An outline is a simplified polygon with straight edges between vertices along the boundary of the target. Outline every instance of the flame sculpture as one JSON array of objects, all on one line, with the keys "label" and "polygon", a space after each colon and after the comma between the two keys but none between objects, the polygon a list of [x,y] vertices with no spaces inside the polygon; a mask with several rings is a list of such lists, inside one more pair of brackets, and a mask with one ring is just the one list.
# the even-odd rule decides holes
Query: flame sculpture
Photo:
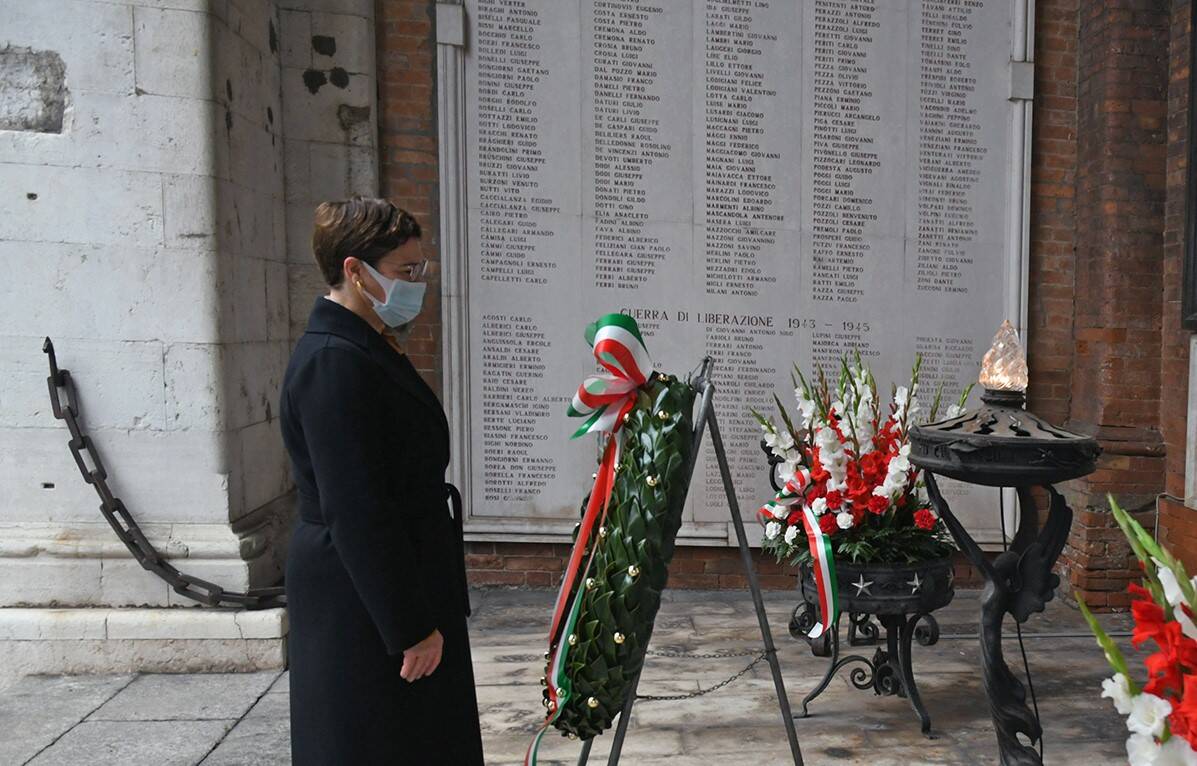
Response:
[{"label": "flame sculpture", "polygon": [[1017,332],[1009,320],[1005,320],[996,334],[991,347],[984,356],[979,381],[984,388],[991,390],[1026,392],[1028,383],[1028,369],[1024,351],[1019,340]]}]

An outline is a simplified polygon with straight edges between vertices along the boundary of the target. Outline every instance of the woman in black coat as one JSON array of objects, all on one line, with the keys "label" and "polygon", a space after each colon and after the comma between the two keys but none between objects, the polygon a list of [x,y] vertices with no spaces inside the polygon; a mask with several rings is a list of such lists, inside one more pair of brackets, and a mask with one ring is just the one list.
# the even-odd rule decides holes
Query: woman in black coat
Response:
[{"label": "woman in black coat", "polygon": [[299,497],[299,511],[287,558],[292,759],[297,765],[349,766],[381,764],[473,766],[484,763],[466,622],[468,607],[460,529],[460,507],[451,518],[444,479],[449,457],[448,427],[440,403],[402,351],[402,336],[422,305],[426,261],[421,258],[418,223],[385,200],[355,198],[345,202],[323,204],[317,209],[313,249],[330,293],[318,299],[287,368],[281,400],[281,423]]}]

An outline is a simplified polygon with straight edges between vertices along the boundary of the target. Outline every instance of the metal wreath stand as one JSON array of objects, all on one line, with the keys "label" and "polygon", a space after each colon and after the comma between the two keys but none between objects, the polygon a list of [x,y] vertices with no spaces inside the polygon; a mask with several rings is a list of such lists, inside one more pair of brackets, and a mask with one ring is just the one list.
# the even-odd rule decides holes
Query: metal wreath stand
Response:
[{"label": "metal wreath stand", "polygon": [[[615,766],[619,761],[633,706],[637,699],[651,700],[682,699],[699,696],[723,687],[745,674],[763,658],[769,662],[782,719],[795,766],[804,766],[795,726],[761,592],[737,499],[728,461],[713,406],[715,386],[710,377],[714,362],[709,355],[702,360],[697,377],[691,383],[702,397],[693,435],[688,478],[692,478],[704,432],[709,428],[712,445],[718,464],[732,521],[764,644],[764,650],[744,669],[724,682],[698,692],[664,697],[636,694],[643,667],[632,680],[619,716],[608,760],[608,766]],[[705,658],[737,656],[723,653],[701,654],[687,654],[647,651],[648,656],[684,656],[690,658]],[[587,765],[594,738],[584,740],[577,766]]]}]

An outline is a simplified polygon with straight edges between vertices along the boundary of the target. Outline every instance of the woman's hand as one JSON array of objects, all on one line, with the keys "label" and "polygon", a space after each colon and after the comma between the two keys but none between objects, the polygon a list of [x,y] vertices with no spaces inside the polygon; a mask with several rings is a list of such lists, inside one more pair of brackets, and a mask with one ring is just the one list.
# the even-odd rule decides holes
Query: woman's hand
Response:
[{"label": "woman's hand", "polygon": [[408,682],[413,682],[434,672],[439,665],[441,659],[443,644],[443,637],[439,630],[434,630],[429,636],[418,643],[404,650],[401,677]]}]

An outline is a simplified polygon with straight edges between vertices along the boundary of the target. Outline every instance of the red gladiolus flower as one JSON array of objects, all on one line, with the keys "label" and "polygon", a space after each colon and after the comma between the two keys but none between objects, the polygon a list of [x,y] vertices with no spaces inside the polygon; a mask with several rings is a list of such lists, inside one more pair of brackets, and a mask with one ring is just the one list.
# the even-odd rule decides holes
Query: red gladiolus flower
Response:
[{"label": "red gladiolus flower", "polygon": [[926,530],[930,530],[934,528],[937,520],[931,510],[923,508],[915,512],[913,519],[914,525],[920,529]]},{"label": "red gladiolus flower", "polygon": [[1172,713],[1168,717],[1169,729],[1173,735],[1181,736],[1197,749],[1197,675],[1187,675],[1184,679],[1182,699],[1178,702],[1174,700]]},{"label": "red gladiolus flower", "polygon": [[800,524],[803,516],[802,512],[797,510],[790,513],[787,518],[787,523],[792,526]]},{"label": "red gladiolus flower", "polygon": [[835,515],[831,513],[826,513],[819,518],[819,526],[823,533],[827,535],[831,535],[838,531],[838,526],[836,522]]},{"label": "red gladiolus flower", "polygon": [[868,510],[874,514],[879,515],[884,513],[888,510],[889,504],[888,498],[876,495],[872,495],[868,501]]},{"label": "red gladiolus flower", "polygon": [[1133,599],[1131,606],[1135,624],[1132,635],[1132,645],[1138,648],[1148,640],[1153,640],[1162,647],[1166,644],[1165,632],[1164,609],[1155,603],[1149,591],[1136,583],[1130,583],[1127,588]]}]

